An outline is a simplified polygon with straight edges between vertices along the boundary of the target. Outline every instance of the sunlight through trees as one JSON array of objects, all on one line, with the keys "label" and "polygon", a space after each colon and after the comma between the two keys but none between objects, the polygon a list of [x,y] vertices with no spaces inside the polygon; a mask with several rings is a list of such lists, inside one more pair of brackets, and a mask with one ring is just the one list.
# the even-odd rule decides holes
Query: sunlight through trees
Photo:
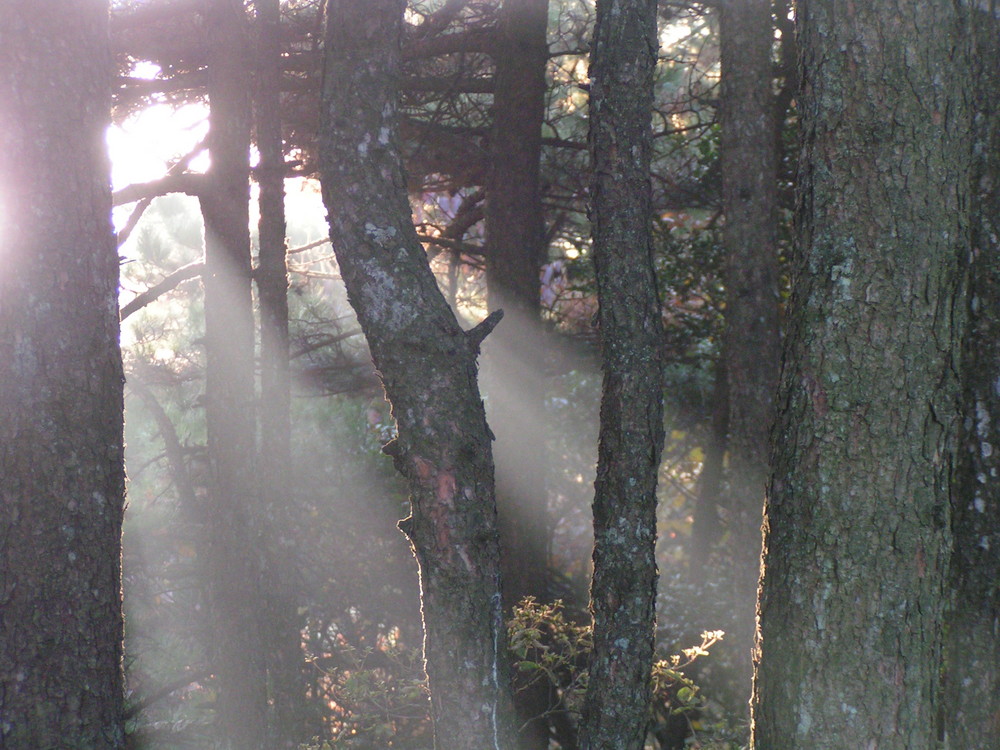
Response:
[{"label": "sunlight through trees", "polygon": [[717,0],[7,0],[0,18],[0,610],[0,747],[24,750],[42,747],[226,750],[597,750],[998,747],[1000,523],[996,470],[997,25],[996,2]]}]

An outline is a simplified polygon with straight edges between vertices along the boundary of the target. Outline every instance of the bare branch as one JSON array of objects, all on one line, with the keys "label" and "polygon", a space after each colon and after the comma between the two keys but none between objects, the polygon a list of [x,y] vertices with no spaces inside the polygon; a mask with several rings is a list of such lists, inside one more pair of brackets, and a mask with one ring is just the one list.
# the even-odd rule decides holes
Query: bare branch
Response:
[{"label": "bare branch", "polygon": [[330,238],[323,238],[323,239],[312,242],[305,245],[294,248],[288,250],[286,254],[291,255],[301,253],[330,243]]},{"label": "bare branch", "polygon": [[207,81],[207,74],[205,70],[195,70],[190,72],[180,73],[164,78],[154,78],[148,79],[123,76],[118,79],[119,89],[117,96],[120,100],[124,96],[135,98],[149,96],[160,93],[173,93],[186,90],[203,89]]},{"label": "bare branch", "polygon": [[504,315],[503,309],[497,309],[491,313],[479,323],[471,329],[465,332],[470,347],[474,352],[478,354],[481,344],[485,339],[495,328],[499,323]]},{"label": "bare branch", "polygon": [[451,22],[459,17],[462,11],[468,3],[468,0],[448,0],[440,9],[426,17],[425,21],[412,31],[415,38],[424,39],[442,32]]},{"label": "bare branch", "polygon": [[405,61],[462,52],[471,53],[477,52],[489,54],[495,50],[495,32],[491,29],[476,29],[471,31],[445,34],[424,39],[405,40],[402,52]]},{"label": "bare branch", "polygon": [[190,195],[197,196],[202,193],[205,180],[204,174],[193,173],[169,174],[165,177],[145,183],[134,183],[114,192],[113,197],[113,204],[117,206],[172,193],[184,193]]},{"label": "bare branch", "polygon": [[162,686],[127,708],[123,718],[127,720],[133,718],[152,705],[167,697],[173,693],[211,675],[211,670],[203,667],[188,673]]},{"label": "bare branch", "polygon": [[481,94],[493,93],[495,87],[493,78],[428,77],[406,77],[400,83],[401,90],[409,92],[435,92]]},{"label": "bare branch", "polygon": [[351,328],[349,330],[335,334],[331,334],[314,337],[306,343],[302,344],[295,352],[290,355],[290,359],[296,359],[312,352],[341,342],[348,339],[362,334],[361,328]]},{"label": "bare branch", "polygon": [[[119,249],[128,239],[135,227],[155,196],[148,196],[139,201],[122,230],[117,233],[117,245]],[[182,157],[168,169],[167,175],[171,176],[183,173],[194,158],[206,148],[206,141],[202,140],[190,151]]]},{"label": "bare branch", "polygon": [[133,313],[153,302],[167,292],[172,290],[184,281],[201,275],[204,268],[204,262],[198,261],[179,268],[164,279],[137,296],[122,308],[119,319],[123,320]]}]

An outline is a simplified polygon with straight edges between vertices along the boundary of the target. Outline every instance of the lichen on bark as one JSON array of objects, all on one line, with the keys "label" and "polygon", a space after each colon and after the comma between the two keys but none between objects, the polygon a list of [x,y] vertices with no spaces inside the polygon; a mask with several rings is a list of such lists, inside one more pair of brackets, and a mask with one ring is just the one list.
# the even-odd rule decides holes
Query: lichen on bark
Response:
[{"label": "lichen on bark", "polygon": [[906,750],[936,747],[943,622],[951,539],[949,525],[950,482],[959,420],[957,367],[964,326],[963,258],[967,255],[969,154],[968,150],[967,73],[955,53],[962,35],[954,6],[921,0],[871,5],[816,0],[800,4],[803,154],[800,161],[799,232],[765,518],[764,574],[759,601],[759,649],[753,703],[753,742],[760,750],[859,747]]},{"label": "lichen on bark", "polygon": [[591,221],[600,312],[603,381],[597,473],[594,503],[594,568],[590,602],[594,620],[594,645],[580,731],[580,745],[586,750],[640,750],[645,741],[653,650],[657,570],[655,561],[657,472],[663,442],[662,367],[663,330],[652,257],[652,215],[649,176],[653,74],[656,62],[656,3],[652,0],[617,2],[598,2],[591,66],[590,152],[593,164]]},{"label": "lichen on bark", "polygon": [[411,515],[400,523],[419,562],[425,657],[437,746],[462,750],[509,749],[509,697],[501,606],[499,556],[490,433],[478,389],[476,359],[482,338],[497,318],[478,330],[463,331],[442,296],[411,221],[402,166],[396,144],[396,93],[404,3],[400,0],[330,0],[327,8],[320,150],[324,201],[328,209],[331,237],[350,300],[359,318],[396,421],[398,436],[385,447],[410,488]]}]

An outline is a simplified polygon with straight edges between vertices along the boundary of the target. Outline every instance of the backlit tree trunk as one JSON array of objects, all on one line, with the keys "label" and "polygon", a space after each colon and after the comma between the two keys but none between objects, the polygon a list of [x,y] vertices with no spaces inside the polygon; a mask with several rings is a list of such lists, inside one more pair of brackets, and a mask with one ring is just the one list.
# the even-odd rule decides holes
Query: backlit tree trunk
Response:
[{"label": "backlit tree trunk", "polygon": [[959,419],[957,370],[965,307],[961,266],[968,253],[968,72],[962,66],[957,8],[951,3],[914,0],[891,3],[847,3],[815,0],[798,3],[803,66],[800,105],[804,144],[800,172],[800,231],[765,524],[766,534],[760,613],[760,652],[755,685],[753,740],[759,750],[874,748],[881,750],[919,750],[936,747],[942,638],[950,548],[949,491]]},{"label": "backlit tree trunk", "polygon": [[[504,0],[499,10],[492,126],[490,141],[491,157],[485,214],[486,250],[485,254],[489,309],[505,311],[504,322],[484,345],[484,381],[489,394],[489,423],[495,434],[496,483],[506,612],[528,595],[546,600],[549,529],[547,506],[544,406],[543,348],[541,338],[539,273],[545,250],[543,215],[539,185],[542,128],[545,112],[548,0]],[[515,694],[523,750],[548,748],[548,723],[543,715],[550,703],[546,681],[537,681]]]},{"label": "backlit tree trunk", "polygon": [[211,164],[201,202],[205,231],[205,312],[206,380],[205,408],[210,468],[209,495],[201,512],[203,543],[198,556],[208,568],[212,632],[211,657],[219,688],[215,721],[221,746],[234,750],[266,748],[267,690],[263,646],[256,609],[260,602],[259,536],[255,514],[255,439],[254,336],[250,281],[249,191],[250,89],[246,19],[242,0],[211,0],[207,3],[205,28],[209,39],[208,91],[211,110],[208,140]]},{"label": "backlit tree trunk", "polygon": [[412,514],[399,525],[411,542],[420,570],[425,664],[429,680],[436,747],[451,750],[508,750],[509,696],[504,659],[506,637],[503,624],[491,439],[477,385],[476,359],[481,341],[495,322],[495,316],[469,333],[461,330],[438,287],[411,221],[406,185],[396,143],[396,87],[400,58],[400,36],[404,5],[403,0],[329,0],[327,14],[320,148],[324,201],[328,209],[331,237],[351,303],[356,311],[393,410],[399,436],[384,448],[409,483]]},{"label": "backlit tree trunk", "polygon": [[590,71],[590,146],[593,165],[591,221],[600,310],[601,345],[604,377],[594,509],[594,569],[590,603],[594,619],[594,644],[581,727],[581,748],[588,750],[639,750],[645,743],[653,649],[657,571],[655,556],[657,475],[663,441],[662,321],[652,257],[650,174],[652,92],[657,53],[655,0],[599,0]]},{"label": "backlit tree trunk", "polygon": [[487,282],[490,310],[503,309],[506,318],[485,346],[495,394],[491,394],[491,424],[497,434],[498,499],[504,552],[505,593],[510,607],[528,594],[540,595],[544,586],[547,547],[545,515],[544,448],[539,422],[543,399],[539,339],[540,291],[539,273],[544,251],[543,216],[539,190],[539,170],[545,89],[547,0],[505,0],[501,9],[491,141],[492,160],[485,213]]},{"label": "backlit tree trunk", "polygon": [[775,112],[773,84],[771,0],[725,0],[719,5],[722,76],[721,108],[722,130],[720,154],[722,165],[726,300],[723,351],[728,406],[726,527],[729,533],[722,559],[726,593],[733,608],[733,622],[722,626],[730,632],[717,651],[728,653],[736,668],[734,694],[728,703],[746,712],[751,686],[756,594],[761,546],[760,528],[768,467],[768,443],[778,379],[780,352],[778,313],[778,261],[776,245],[777,194]]},{"label": "backlit tree trunk", "polygon": [[260,438],[258,467],[261,481],[260,526],[265,541],[262,545],[264,582],[259,610],[269,690],[269,745],[275,748],[296,748],[320,730],[306,706],[307,680],[301,634],[303,623],[299,611],[299,589],[295,584],[298,546],[293,536],[290,496],[291,476],[291,439],[285,201],[285,172],[281,106],[282,57],[280,0],[255,0],[256,40],[256,84],[254,89],[255,139],[260,158],[255,174],[259,189],[258,262],[255,277],[259,303],[260,331]]},{"label": "backlit tree trunk", "polygon": [[121,588],[121,529],[124,498],[122,368],[118,344],[118,258],[110,220],[111,194],[105,135],[109,122],[111,61],[108,46],[108,2],[100,0],[53,0],[43,3],[4,2],[0,18],[0,241],[0,745],[8,750],[73,747],[91,750],[117,750],[124,747]]}]

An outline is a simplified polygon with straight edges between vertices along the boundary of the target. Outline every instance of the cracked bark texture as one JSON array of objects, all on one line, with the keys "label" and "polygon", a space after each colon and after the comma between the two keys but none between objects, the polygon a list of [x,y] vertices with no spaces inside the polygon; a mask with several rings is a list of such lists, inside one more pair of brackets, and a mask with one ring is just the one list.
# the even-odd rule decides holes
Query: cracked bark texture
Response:
[{"label": "cracked bark texture", "polygon": [[604,376],[594,505],[594,567],[591,595],[594,630],[589,682],[580,729],[580,747],[586,750],[640,750],[645,743],[653,652],[657,571],[654,553],[656,534],[656,482],[663,441],[662,366],[663,328],[652,257],[650,172],[653,77],[657,56],[655,0],[599,0],[590,69],[590,149],[593,167],[591,216]]},{"label": "cracked bark texture", "polygon": [[967,70],[962,65],[959,19],[954,4],[921,0],[875,3],[816,0],[800,3],[802,155],[800,163],[799,232],[787,342],[779,392],[772,475],[765,510],[764,570],[759,605],[759,653],[753,702],[753,743],[758,750],[836,749],[920,750],[937,746],[942,640],[950,550],[950,483],[959,422],[957,369],[964,319],[963,263],[968,252],[969,147]]},{"label": "cracked bark texture", "polygon": [[426,670],[429,682],[436,747],[457,750],[510,749],[510,706],[500,585],[500,567],[490,433],[478,389],[476,360],[480,344],[496,317],[470,332],[461,330],[438,287],[413,226],[396,139],[396,93],[404,0],[329,0],[327,12],[320,146],[321,173],[333,244],[352,306],[358,315],[397,424],[398,437],[385,447],[410,488],[411,515],[399,524],[410,541],[419,566]]},{"label": "cracked bark texture", "polygon": [[5,3],[0,22],[0,222],[0,486],[0,747],[10,750],[57,748],[116,750],[124,747],[121,588],[121,529],[124,499],[122,368],[118,344],[118,259],[111,223],[110,171],[104,137],[109,123],[111,62],[108,46],[108,4],[99,0],[62,0],[43,3]]},{"label": "cracked bark texture", "polygon": [[953,552],[952,560],[953,604],[947,627],[946,680],[943,735],[945,747],[951,750],[1000,747],[1000,498],[1000,314],[1000,143],[1000,9],[995,1],[964,3],[968,18],[972,70],[975,82],[974,171],[972,202],[972,250],[970,254],[969,329],[963,353],[963,402],[965,417],[952,506]]}]

